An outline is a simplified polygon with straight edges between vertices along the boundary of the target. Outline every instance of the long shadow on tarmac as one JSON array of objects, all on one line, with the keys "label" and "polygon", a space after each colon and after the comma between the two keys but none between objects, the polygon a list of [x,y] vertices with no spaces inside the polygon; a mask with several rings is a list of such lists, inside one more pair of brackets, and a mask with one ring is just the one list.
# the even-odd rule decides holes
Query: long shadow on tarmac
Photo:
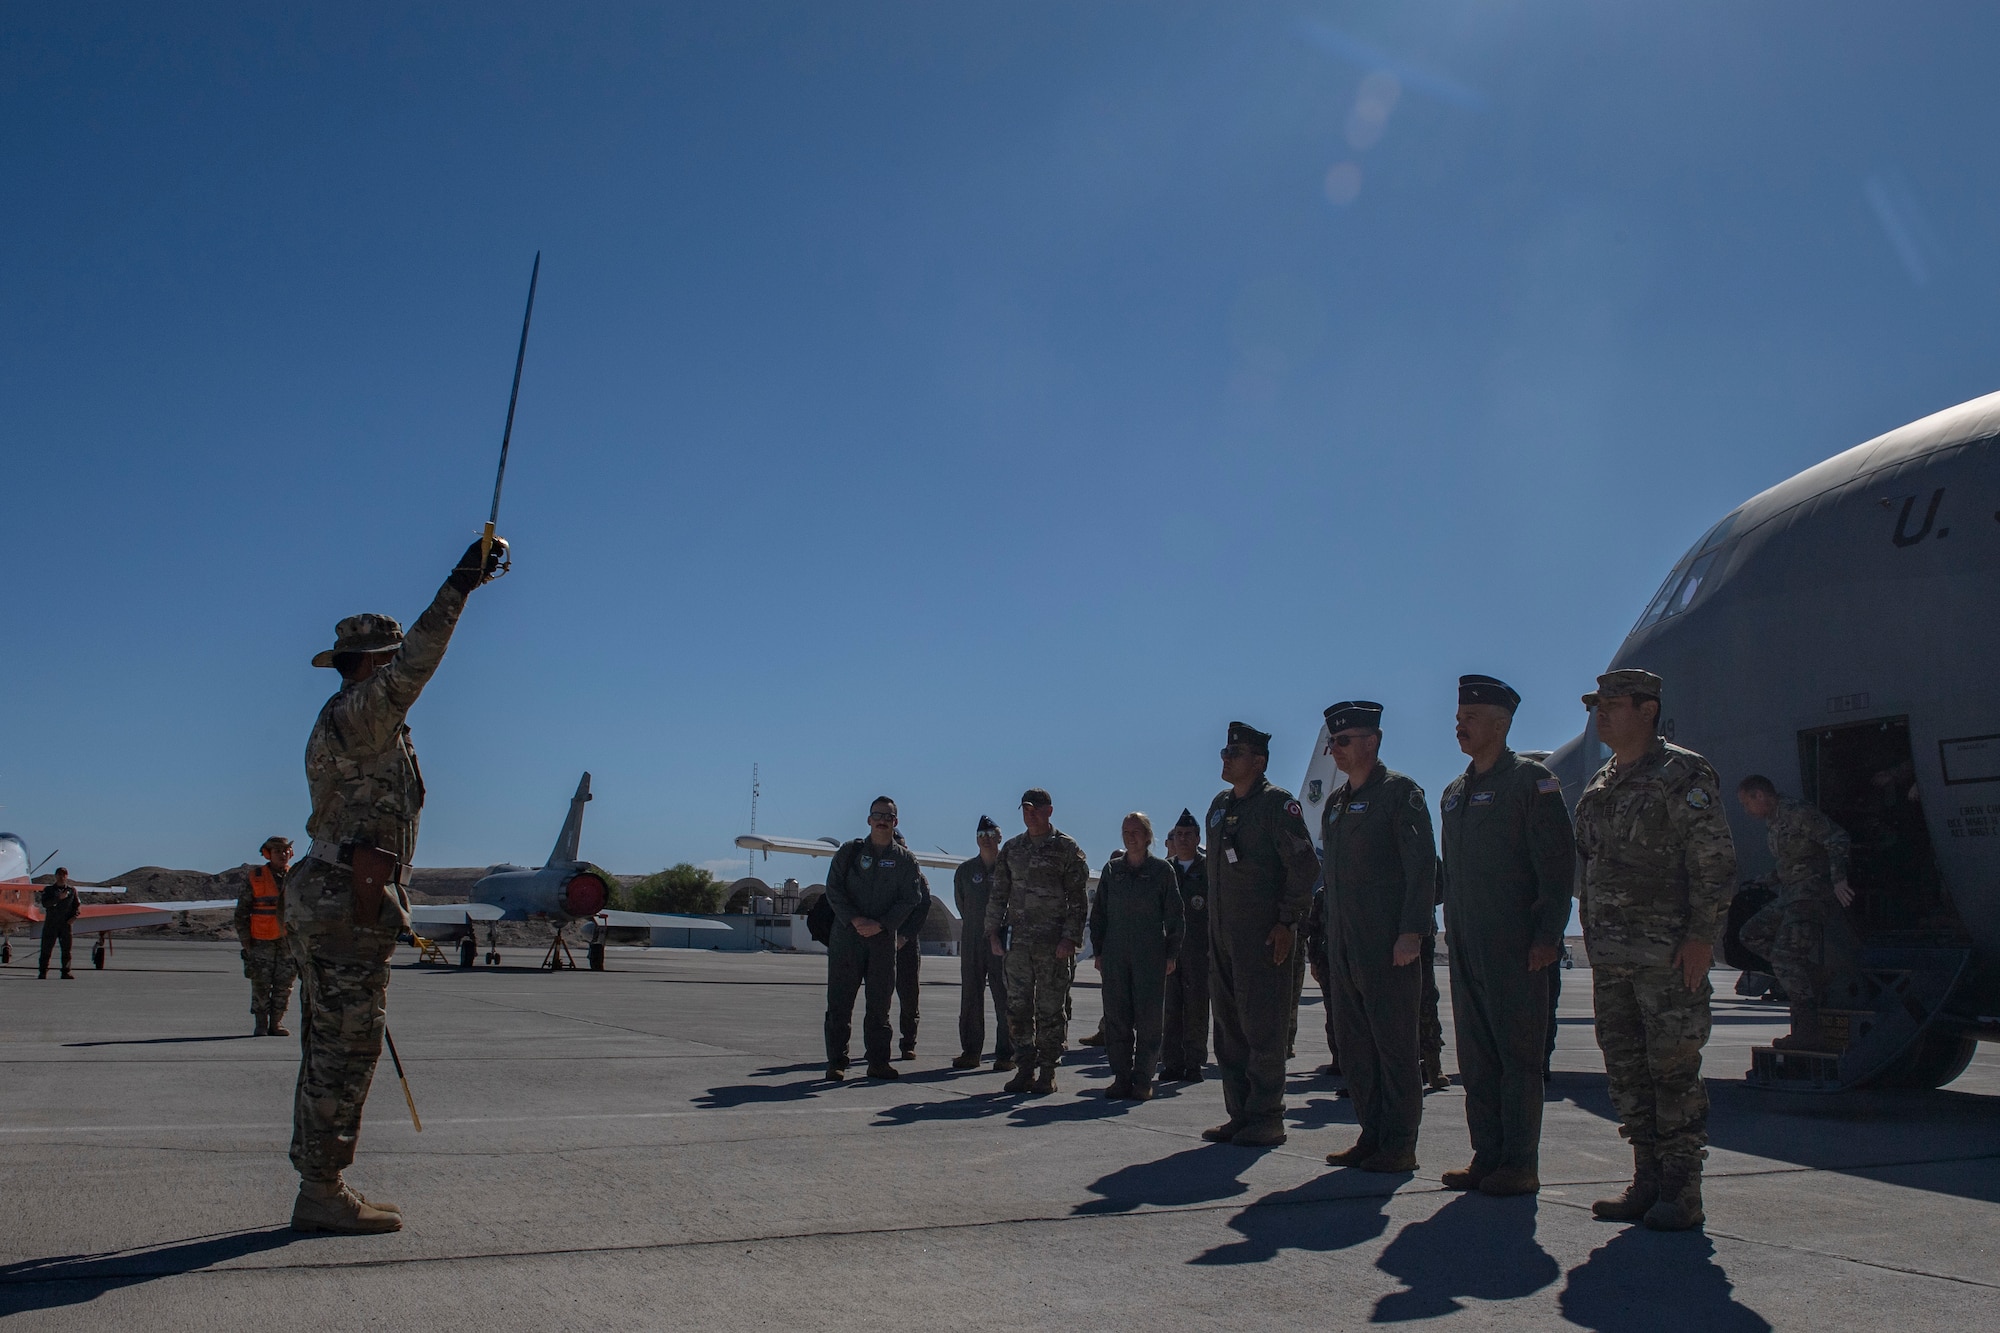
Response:
[{"label": "long shadow on tarmac", "polygon": [[[2000,1122],[1993,1097],[1942,1090],[1858,1090],[1828,1094],[1766,1092],[1734,1079],[1708,1078],[1710,1147],[1825,1171],[1890,1176],[1899,1184],[1989,1202],[2000,1202]],[[1616,1123],[1604,1074],[1564,1073],[1549,1085],[1552,1094],[1592,1114]],[[1954,1163],[1955,1170],[1893,1173],[1933,1163]]]},{"label": "long shadow on tarmac", "polygon": [[1274,1258],[1282,1249],[1326,1253],[1350,1248],[1381,1236],[1389,1223],[1385,1207],[1394,1192],[1343,1196],[1329,1193],[1328,1183],[1350,1175],[1342,1171],[1252,1201],[1226,1224],[1244,1237],[1241,1241],[1210,1249],[1188,1262],[1198,1265],[1231,1265],[1261,1263]]},{"label": "long shadow on tarmac", "polygon": [[1138,1163],[1118,1169],[1089,1184],[1088,1189],[1101,1196],[1078,1205],[1073,1210],[1076,1215],[1098,1215],[1128,1212],[1145,1205],[1168,1207],[1207,1203],[1240,1195],[1249,1188],[1239,1175],[1257,1160],[1259,1155],[1217,1144],[1206,1144],[1150,1162]]},{"label": "long shadow on tarmac", "polygon": [[64,1048],[78,1048],[112,1046],[168,1044],[203,1043],[223,1041],[253,1040],[252,1034],[233,1033],[218,1035],[117,1040],[99,1040],[64,1043]]},{"label": "long shadow on tarmac", "polygon": [[1494,1301],[1524,1297],[1553,1283],[1561,1275],[1560,1265],[1535,1240],[1537,1211],[1534,1197],[1495,1199],[1475,1193],[1457,1197],[1426,1219],[1406,1225],[1380,1255],[1376,1267],[1404,1282],[1406,1289],[1383,1297],[1376,1305],[1373,1322],[1397,1322],[1443,1316],[1463,1308],[1458,1296]]},{"label": "long shadow on tarmac", "polygon": [[203,1237],[154,1249],[37,1258],[0,1266],[0,1316],[86,1303],[111,1291],[206,1269],[225,1262],[281,1248],[304,1239],[284,1226],[255,1231]]},{"label": "long shadow on tarmac", "polygon": [[1769,1333],[1771,1323],[1733,1298],[1733,1286],[1714,1260],[1714,1246],[1701,1231],[1663,1234],[1632,1226],[1619,1232],[1568,1274],[1568,1282],[1557,1300],[1564,1316],[1572,1324],[1609,1333],[1686,1333],[1687,1329],[1709,1333]]}]

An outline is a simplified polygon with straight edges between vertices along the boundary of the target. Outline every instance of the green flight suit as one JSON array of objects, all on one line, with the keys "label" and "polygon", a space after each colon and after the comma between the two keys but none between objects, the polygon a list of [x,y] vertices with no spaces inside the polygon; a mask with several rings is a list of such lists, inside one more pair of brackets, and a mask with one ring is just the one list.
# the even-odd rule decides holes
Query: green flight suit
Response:
[{"label": "green flight suit", "polygon": [[1185,931],[1184,912],[1173,865],[1151,854],[1135,868],[1121,852],[1103,866],[1088,918],[1089,935],[1101,973],[1106,1055],[1114,1077],[1143,1086],[1152,1084],[1159,1060],[1164,1024],[1164,1000],[1168,963],[1178,959]]},{"label": "green flight suit", "polygon": [[1548,979],[1527,969],[1532,946],[1559,948],[1568,917],[1574,868],[1574,836],[1559,780],[1542,764],[1505,750],[1484,775],[1468,770],[1450,782],[1441,799],[1445,913],[1457,1056],[1476,1173],[1512,1166],[1536,1172],[1544,1095],[1542,1072],[1550,1002]]},{"label": "green flight suit", "polygon": [[1242,799],[1226,788],[1213,799],[1206,818],[1210,920],[1210,991],[1219,1066],[1228,1118],[1239,1130],[1278,1124],[1283,1118],[1288,1026],[1293,1004],[1293,959],[1274,964],[1269,937],[1275,925],[1290,926],[1297,949],[1319,864],[1297,800],[1262,777]]},{"label": "green flight suit", "polygon": [[1418,962],[1396,967],[1391,960],[1396,939],[1403,934],[1433,934],[1437,855],[1425,793],[1412,779],[1379,765],[1358,789],[1346,783],[1328,799],[1322,811],[1328,945],[1328,973],[1335,986],[1336,1024],[1340,1059],[1361,1132],[1356,1148],[1391,1153],[1415,1149],[1422,1112],[1419,1036],[1423,980]]}]

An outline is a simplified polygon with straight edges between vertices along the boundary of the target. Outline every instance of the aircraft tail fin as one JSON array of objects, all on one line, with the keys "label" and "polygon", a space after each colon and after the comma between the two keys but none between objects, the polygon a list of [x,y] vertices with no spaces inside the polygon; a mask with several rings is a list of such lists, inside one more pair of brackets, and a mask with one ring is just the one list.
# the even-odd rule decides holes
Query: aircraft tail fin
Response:
[{"label": "aircraft tail fin", "polygon": [[574,862],[578,859],[584,806],[592,797],[590,789],[590,774],[586,771],[582,776],[571,802],[568,813],[554,848],[547,864]]}]

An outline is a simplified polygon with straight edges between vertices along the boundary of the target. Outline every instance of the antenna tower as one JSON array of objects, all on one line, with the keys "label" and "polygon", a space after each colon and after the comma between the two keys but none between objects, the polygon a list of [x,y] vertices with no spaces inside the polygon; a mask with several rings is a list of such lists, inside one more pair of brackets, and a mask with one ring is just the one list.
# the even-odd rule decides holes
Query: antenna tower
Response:
[{"label": "antenna tower", "polygon": [[[761,788],[758,764],[753,763],[753,770],[751,794],[750,831],[754,836],[756,831],[757,809]],[[755,874],[755,855],[753,851],[747,859],[749,867],[748,874],[753,878]]]}]

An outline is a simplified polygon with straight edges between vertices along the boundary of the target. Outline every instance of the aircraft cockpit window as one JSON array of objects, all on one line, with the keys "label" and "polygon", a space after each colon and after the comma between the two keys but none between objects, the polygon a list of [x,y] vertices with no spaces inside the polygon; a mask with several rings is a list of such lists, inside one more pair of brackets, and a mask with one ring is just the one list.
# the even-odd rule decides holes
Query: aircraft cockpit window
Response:
[{"label": "aircraft cockpit window", "polygon": [[1708,570],[1714,562],[1718,549],[1730,535],[1739,511],[1733,511],[1708,531],[1675,566],[1634,628],[1634,633],[1687,609],[1697,594]]}]

